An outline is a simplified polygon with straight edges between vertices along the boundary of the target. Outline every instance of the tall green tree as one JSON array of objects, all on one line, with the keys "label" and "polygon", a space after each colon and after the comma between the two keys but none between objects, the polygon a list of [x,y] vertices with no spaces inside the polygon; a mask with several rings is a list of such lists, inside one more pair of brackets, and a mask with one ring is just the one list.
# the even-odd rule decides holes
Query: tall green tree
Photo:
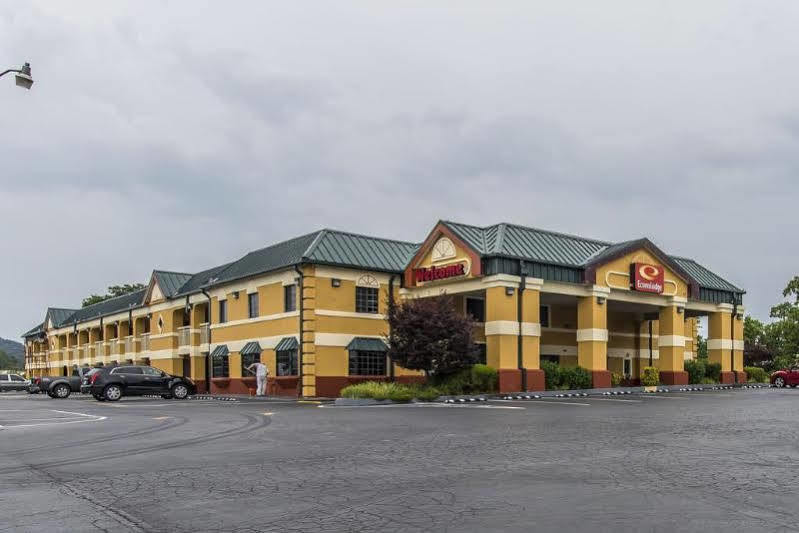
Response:
[{"label": "tall green tree", "polygon": [[0,349],[0,369],[7,370],[16,370],[21,369],[21,363],[15,358],[9,355],[4,351]]},{"label": "tall green tree", "polygon": [[701,335],[697,335],[697,358],[708,358],[707,344],[707,340]]},{"label": "tall green tree", "polygon": [[82,300],[82,307],[86,307],[106,300],[112,298],[120,296],[146,288],[145,284],[137,283],[132,284],[114,285],[108,287],[107,294],[103,295],[92,294]]}]

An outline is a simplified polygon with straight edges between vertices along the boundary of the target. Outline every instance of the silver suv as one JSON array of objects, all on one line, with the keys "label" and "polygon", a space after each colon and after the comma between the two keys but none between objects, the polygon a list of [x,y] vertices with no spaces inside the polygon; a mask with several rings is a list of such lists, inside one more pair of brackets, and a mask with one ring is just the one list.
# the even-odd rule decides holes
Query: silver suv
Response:
[{"label": "silver suv", "polygon": [[31,382],[18,374],[0,374],[0,392],[11,391],[19,391],[28,390]]}]

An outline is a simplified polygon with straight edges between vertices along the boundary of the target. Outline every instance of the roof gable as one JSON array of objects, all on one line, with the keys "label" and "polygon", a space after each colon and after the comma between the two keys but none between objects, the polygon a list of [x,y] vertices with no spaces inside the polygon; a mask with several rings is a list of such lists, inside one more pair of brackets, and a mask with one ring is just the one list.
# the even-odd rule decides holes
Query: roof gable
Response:
[{"label": "roof gable", "polygon": [[469,259],[470,269],[469,274],[473,276],[482,276],[481,250],[485,250],[485,242],[479,229],[472,226],[460,225],[459,231],[454,231],[449,222],[439,221],[407,263],[404,273],[405,286],[409,287],[415,285],[413,271],[432,251],[437,242],[444,237],[450,240],[454,246],[462,250]]}]

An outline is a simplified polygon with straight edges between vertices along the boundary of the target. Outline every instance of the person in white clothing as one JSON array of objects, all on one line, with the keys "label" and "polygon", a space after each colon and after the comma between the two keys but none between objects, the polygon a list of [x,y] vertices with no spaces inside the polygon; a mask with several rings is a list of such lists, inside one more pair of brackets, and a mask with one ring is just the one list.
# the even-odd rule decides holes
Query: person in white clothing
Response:
[{"label": "person in white clothing", "polygon": [[255,374],[257,386],[256,393],[257,396],[261,396],[265,395],[265,390],[268,373],[268,369],[266,365],[260,362],[255,362],[245,368],[248,372]]}]

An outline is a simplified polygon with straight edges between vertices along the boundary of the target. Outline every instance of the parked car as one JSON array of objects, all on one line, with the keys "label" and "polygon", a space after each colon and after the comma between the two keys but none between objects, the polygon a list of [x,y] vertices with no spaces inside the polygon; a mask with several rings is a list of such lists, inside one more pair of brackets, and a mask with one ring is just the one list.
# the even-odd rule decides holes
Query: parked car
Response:
[{"label": "parked car", "polygon": [[160,395],[165,398],[186,399],[188,395],[196,393],[196,386],[191,379],[179,376],[174,376],[155,368],[147,366],[127,365],[108,369],[104,368],[89,377],[90,392],[98,400],[118,401],[122,396]]},{"label": "parked car", "polygon": [[770,382],[777,387],[784,387],[789,386],[796,387],[799,383],[799,367],[793,367],[789,369],[783,369],[773,372],[770,377]]},{"label": "parked car", "polygon": [[27,390],[30,385],[30,381],[25,379],[23,376],[16,374],[11,374],[5,373],[0,375],[0,392],[11,391],[20,391]]},{"label": "parked car", "polygon": [[90,377],[97,372],[101,371],[101,368],[91,368],[88,372],[84,373],[83,376],[80,387],[80,392],[83,394],[91,394],[91,388]]},{"label": "parked car", "polygon": [[40,392],[46,393],[52,398],[63,399],[69,397],[72,392],[80,392],[83,375],[93,369],[87,367],[73,368],[71,376],[46,376],[39,379],[36,383],[32,384],[32,387],[37,387]]}]

